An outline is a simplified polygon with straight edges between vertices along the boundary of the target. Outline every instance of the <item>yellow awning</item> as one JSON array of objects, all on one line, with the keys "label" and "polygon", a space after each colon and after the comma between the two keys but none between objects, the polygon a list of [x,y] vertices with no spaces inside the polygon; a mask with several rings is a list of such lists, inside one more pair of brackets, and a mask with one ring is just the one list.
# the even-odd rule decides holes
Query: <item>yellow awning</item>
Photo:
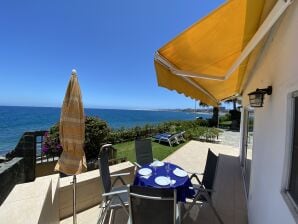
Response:
[{"label": "yellow awning", "polygon": [[178,92],[199,100],[210,105],[217,106],[220,101],[239,93],[240,88],[247,70],[247,65],[250,58],[248,57],[225,79],[227,73],[235,61],[239,57],[246,46],[270,12],[277,0],[230,0],[207,16],[190,27],[157,51],[155,59],[155,67],[157,74],[158,85]]}]

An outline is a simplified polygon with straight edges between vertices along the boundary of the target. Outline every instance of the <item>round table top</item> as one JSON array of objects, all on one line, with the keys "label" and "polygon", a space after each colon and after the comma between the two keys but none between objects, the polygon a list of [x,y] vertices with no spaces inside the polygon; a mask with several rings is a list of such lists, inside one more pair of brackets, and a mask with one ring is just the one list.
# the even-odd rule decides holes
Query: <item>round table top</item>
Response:
[{"label": "round table top", "polygon": [[[186,198],[191,198],[193,197],[195,193],[193,189],[191,188],[192,184],[188,176],[188,175],[181,177],[174,174],[173,172],[175,169],[179,169],[184,170],[178,166],[174,164],[168,163],[164,163],[163,166],[157,167],[156,168],[156,169],[149,164],[142,166],[142,168],[147,168],[151,170],[151,174],[147,176],[143,176],[137,172],[136,177],[135,175],[134,185],[158,188],[171,188],[176,190],[177,192],[177,201],[184,202],[186,201]],[[163,186],[160,185],[155,182],[155,179],[160,176],[169,177],[170,177],[170,179],[175,181],[175,183],[170,184]],[[168,173],[165,166],[169,166],[169,171]]]},{"label": "round table top", "polygon": [[[185,185],[185,183],[190,180],[189,179],[188,175],[182,177],[178,176],[172,172],[176,169],[184,170],[182,168],[174,164],[164,162],[164,166],[154,167],[149,164],[142,166],[142,169],[147,168],[151,170],[152,172],[150,176],[144,176],[142,175],[138,172],[140,169],[137,172],[136,179],[138,179],[138,185],[145,186],[147,186],[157,188],[177,188],[177,187]],[[163,186],[156,183],[154,179],[161,176],[168,177],[172,180],[172,184],[167,185]],[[169,166],[169,172],[167,172],[166,167]]]}]

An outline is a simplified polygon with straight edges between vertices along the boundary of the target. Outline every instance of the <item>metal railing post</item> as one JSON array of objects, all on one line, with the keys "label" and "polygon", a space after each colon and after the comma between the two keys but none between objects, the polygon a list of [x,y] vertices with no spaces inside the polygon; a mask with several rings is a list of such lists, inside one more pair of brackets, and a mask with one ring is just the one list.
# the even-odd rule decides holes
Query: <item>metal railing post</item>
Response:
[{"label": "metal railing post", "polygon": [[73,224],[77,224],[76,209],[76,175],[73,175]]}]

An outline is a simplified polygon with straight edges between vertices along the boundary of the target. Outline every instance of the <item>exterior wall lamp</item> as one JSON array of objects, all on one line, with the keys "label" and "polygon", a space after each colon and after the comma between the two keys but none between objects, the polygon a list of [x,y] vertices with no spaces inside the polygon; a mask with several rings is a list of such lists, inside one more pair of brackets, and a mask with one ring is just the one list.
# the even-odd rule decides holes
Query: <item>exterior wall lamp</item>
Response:
[{"label": "exterior wall lamp", "polygon": [[251,108],[252,107],[263,107],[264,97],[265,94],[270,95],[272,94],[272,86],[267,86],[269,87],[262,89],[258,89],[257,87],[256,91],[252,92],[248,94],[249,98]]}]

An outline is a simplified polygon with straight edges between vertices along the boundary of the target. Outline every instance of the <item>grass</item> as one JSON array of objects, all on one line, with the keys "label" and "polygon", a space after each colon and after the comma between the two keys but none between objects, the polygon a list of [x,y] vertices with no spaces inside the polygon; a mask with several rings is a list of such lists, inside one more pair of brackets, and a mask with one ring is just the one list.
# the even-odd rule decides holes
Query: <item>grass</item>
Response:
[{"label": "grass", "polygon": [[231,125],[232,123],[232,121],[224,121],[219,123],[221,124],[219,125]]},{"label": "grass", "polygon": [[[121,158],[126,157],[128,161],[134,162],[136,161],[135,156],[135,150],[134,141],[128,141],[130,142],[120,143],[112,146],[117,149],[117,158]],[[180,144],[173,147],[171,147],[167,145],[160,144],[155,142],[152,142],[153,157],[156,159],[161,160],[162,160],[184,145],[185,143]]]},{"label": "grass", "polygon": [[222,121],[224,122],[220,122],[219,125],[221,128],[230,128],[230,127],[232,123],[232,121]]}]

